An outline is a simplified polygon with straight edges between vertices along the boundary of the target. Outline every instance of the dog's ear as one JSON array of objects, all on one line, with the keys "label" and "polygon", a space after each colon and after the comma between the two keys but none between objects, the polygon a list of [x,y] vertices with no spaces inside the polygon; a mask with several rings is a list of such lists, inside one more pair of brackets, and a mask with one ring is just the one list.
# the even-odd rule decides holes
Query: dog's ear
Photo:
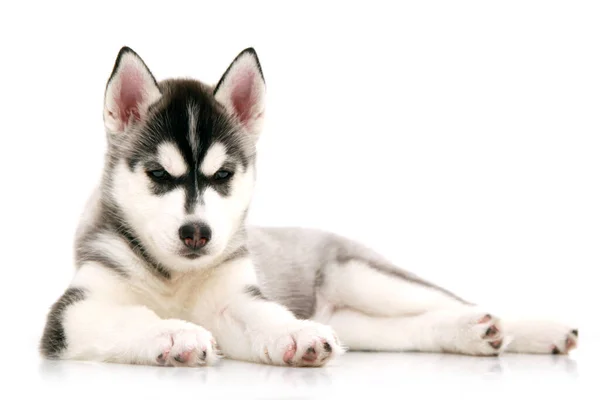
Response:
[{"label": "dog's ear", "polygon": [[223,75],[214,90],[215,99],[220,103],[245,127],[247,131],[254,135],[258,135],[261,129],[264,116],[265,98],[266,87],[258,56],[253,48],[247,48],[240,53],[234,60]]},{"label": "dog's ear", "polygon": [[111,133],[123,133],[132,125],[142,120],[146,117],[149,106],[161,97],[161,93],[154,77],[138,54],[128,47],[123,47],[119,52],[115,62],[113,70],[107,83],[104,102],[104,121],[106,129]]}]

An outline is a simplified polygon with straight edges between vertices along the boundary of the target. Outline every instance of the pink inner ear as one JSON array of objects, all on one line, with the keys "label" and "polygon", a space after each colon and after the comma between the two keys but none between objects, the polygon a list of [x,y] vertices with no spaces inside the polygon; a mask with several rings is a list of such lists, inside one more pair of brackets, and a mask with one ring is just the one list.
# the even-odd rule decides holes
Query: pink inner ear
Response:
[{"label": "pink inner ear", "polygon": [[255,97],[255,82],[256,76],[254,71],[250,69],[239,72],[233,85],[233,89],[231,95],[231,100],[236,113],[241,122],[244,123],[251,119],[253,107],[256,100]]},{"label": "pink inner ear", "polygon": [[124,65],[120,75],[121,84],[120,86],[120,90],[115,101],[118,107],[120,120],[126,124],[132,116],[138,121],[140,118],[140,105],[144,98],[144,93],[143,89],[144,83],[144,79],[139,70],[130,65]]}]

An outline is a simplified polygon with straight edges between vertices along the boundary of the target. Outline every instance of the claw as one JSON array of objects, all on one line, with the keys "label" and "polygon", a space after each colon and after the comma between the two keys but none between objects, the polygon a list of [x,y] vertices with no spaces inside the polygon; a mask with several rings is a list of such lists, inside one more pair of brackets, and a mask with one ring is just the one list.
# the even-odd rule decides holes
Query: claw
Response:
[{"label": "claw", "polygon": [[578,331],[579,330],[575,329],[570,332],[576,337],[578,337]]},{"label": "claw", "polygon": [[492,318],[493,317],[489,314],[487,314],[477,322],[480,323],[478,324],[489,322]]}]

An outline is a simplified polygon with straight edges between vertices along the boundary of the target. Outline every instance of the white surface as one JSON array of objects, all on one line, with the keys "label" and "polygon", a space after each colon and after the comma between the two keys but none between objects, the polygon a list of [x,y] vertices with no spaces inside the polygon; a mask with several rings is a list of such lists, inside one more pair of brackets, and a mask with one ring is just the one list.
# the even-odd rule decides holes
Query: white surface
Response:
[{"label": "white surface", "polygon": [[[99,397],[123,397],[127,394],[208,398],[238,391],[251,398],[310,398],[312,392],[331,399],[344,392],[379,398],[375,391],[384,391],[396,398],[461,397],[480,398],[533,395],[555,398],[579,395],[595,398],[600,329],[597,314],[600,229],[600,100],[599,5],[595,2],[506,1],[502,2],[412,2],[394,6],[371,1],[358,4],[309,2],[290,4],[207,2],[168,2],[156,5],[102,1],[96,5],[13,2],[4,6],[0,28],[2,47],[2,143],[0,151],[2,174],[1,219],[3,283],[1,337],[5,354],[1,376],[22,393]],[[520,356],[484,359],[435,355],[349,354],[322,370],[292,370],[226,362],[216,369],[188,370],[41,362],[35,351],[47,309],[71,280],[72,235],[82,206],[99,175],[105,150],[101,116],[104,86],[120,46],[129,45],[142,56],[158,79],[186,75],[215,83],[237,53],[248,45],[256,47],[266,75],[268,114],[261,143],[258,186],[250,219],[259,224],[318,226],[362,240],[405,267],[491,309],[546,315],[577,324],[581,333],[581,347],[571,358]]]},{"label": "white surface", "polygon": [[449,398],[474,399],[527,398],[597,398],[594,382],[597,378],[596,363],[587,364],[574,358],[506,356],[501,358],[482,358],[432,354],[389,354],[349,353],[343,360],[321,369],[293,369],[226,361],[217,367],[209,369],[175,369],[89,364],[66,362],[43,362],[38,366],[34,392],[42,388],[48,394],[78,398],[82,392],[89,393],[92,399],[130,396],[137,398],[166,398],[181,395],[197,398],[294,399],[325,399],[358,397],[375,399],[386,398]]}]

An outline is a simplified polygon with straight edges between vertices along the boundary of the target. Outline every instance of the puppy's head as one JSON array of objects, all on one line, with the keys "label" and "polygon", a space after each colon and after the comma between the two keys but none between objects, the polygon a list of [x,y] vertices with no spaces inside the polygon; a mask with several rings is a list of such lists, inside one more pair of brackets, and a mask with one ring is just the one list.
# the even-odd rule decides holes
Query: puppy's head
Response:
[{"label": "puppy's head", "polygon": [[254,181],[254,162],[255,146],[263,121],[265,85],[258,57],[253,49],[246,49],[237,56],[216,85],[207,85],[191,79],[170,79],[158,82],[142,59],[130,48],[124,47],[119,53],[106,87],[104,107],[104,121],[109,145],[107,195],[118,210],[124,223],[158,262],[176,270],[186,270],[208,265],[231,245],[231,239],[240,228],[250,203]]}]

